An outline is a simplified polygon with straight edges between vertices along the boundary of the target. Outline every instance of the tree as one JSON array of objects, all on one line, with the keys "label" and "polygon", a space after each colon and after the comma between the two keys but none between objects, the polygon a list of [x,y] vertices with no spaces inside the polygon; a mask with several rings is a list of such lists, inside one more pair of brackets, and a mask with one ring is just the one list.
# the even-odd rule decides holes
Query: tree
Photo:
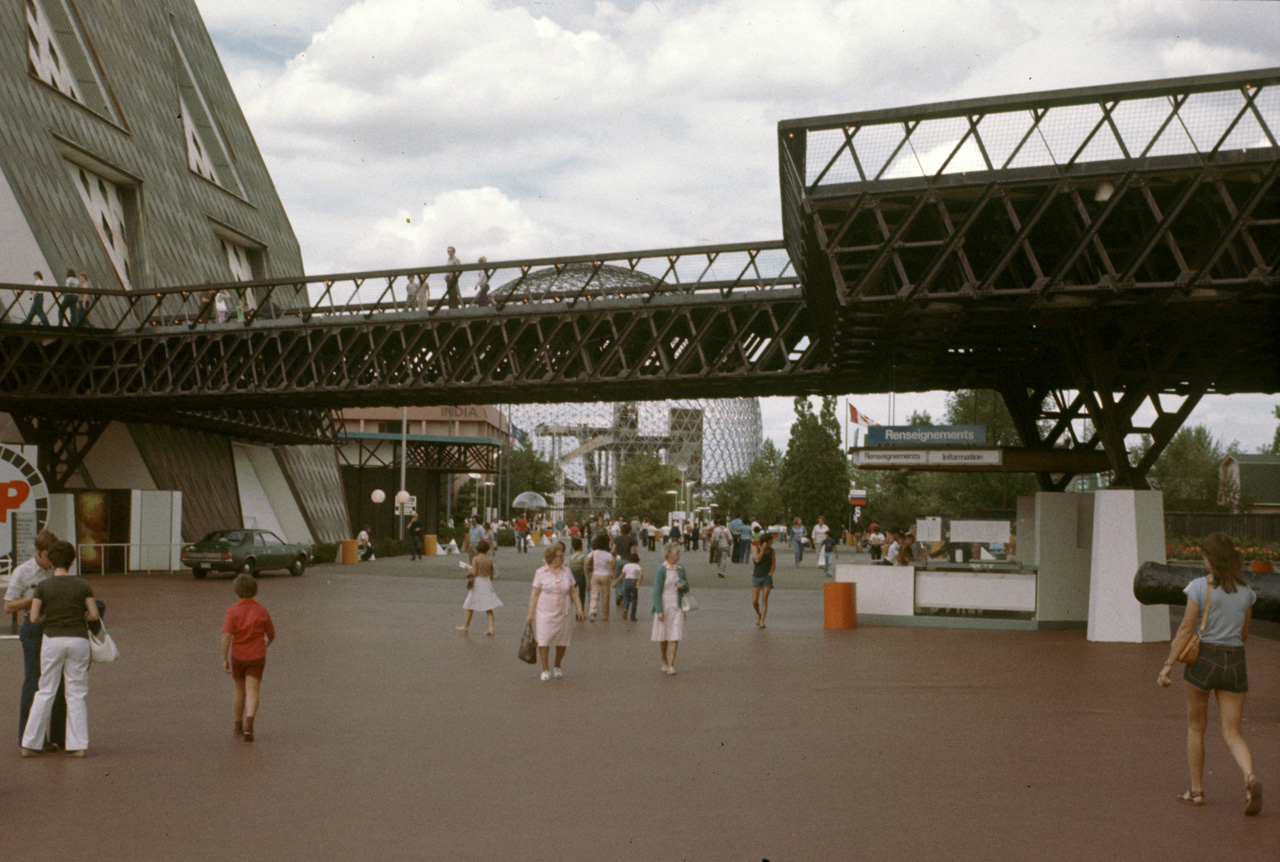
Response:
[{"label": "tree", "polygon": [[627,519],[648,517],[655,524],[665,524],[668,514],[673,508],[674,497],[668,492],[679,489],[679,475],[675,469],[662,463],[656,455],[649,453],[642,453],[631,457],[619,471],[617,477],[615,514]]},{"label": "tree", "polygon": [[[1278,425],[1269,453],[1273,455],[1280,455],[1280,425]],[[1280,406],[1275,406],[1275,415],[1278,420],[1280,420]]]},{"label": "tree", "polygon": [[[1221,511],[1230,507],[1219,503],[1219,467],[1225,456],[1236,449],[1234,445],[1225,452],[1204,426],[1183,427],[1174,436],[1148,473],[1148,480],[1153,488],[1163,492],[1165,510],[1174,512]],[[1151,445],[1150,439],[1146,437],[1139,453]]]},{"label": "tree", "polygon": [[[966,514],[1016,509],[1017,497],[1035,494],[1039,487],[1034,475],[1023,473],[966,472],[962,473],[941,473],[937,475],[937,493],[939,503],[948,515],[958,516]],[[948,397],[945,421],[951,425],[970,424],[987,426],[987,446],[1019,446],[1021,442],[1010,414],[1002,398],[993,390],[961,390]]]},{"label": "tree", "polygon": [[[559,472],[551,460],[544,457],[526,440],[521,446],[511,448],[500,461],[500,470],[506,470],[505,460],[509,457],[510,463],[510,480],[507,499],[508,503],[521,493],[531,491],[541,494],[549,502],[559,486]],[[512,517],[518,514],[513,508]]]},{"label": "tree", "polygon": [[813,525],[821,514],[830,525],[837,527],[842,523],[841,516],[846,506],[849,487],[849,471],[847,458],[841,447],[839,422],[836,416],[836,398],[824,395],[819,414],[815,415],[807,397],[795,398],[796,413],[783,463],[783,474],[788,480],[782,484],[782,499],[789,517],[800,517],[806,525]]},{"label": "tree", "polygon": [[753,461],[748,471],[748,476],[751,484],[750,515],[766,525],[784,522],[786,512],[783,500],[782,481],[783,456],[771,440],[765,440],[758,455]]},{"label": "tree", "polygon": [[723,517],[727,522],[735,517],[750,517],[754,494],[753,484],[748,472],[740,471],[728,475],[715,487],[712,499],[716,505],[714,511],[718,517]]}]

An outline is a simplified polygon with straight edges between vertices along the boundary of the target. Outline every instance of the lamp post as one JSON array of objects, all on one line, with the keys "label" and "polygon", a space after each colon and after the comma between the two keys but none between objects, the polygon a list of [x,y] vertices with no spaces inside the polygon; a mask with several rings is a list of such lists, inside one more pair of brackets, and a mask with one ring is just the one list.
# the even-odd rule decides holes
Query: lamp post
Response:
[{"label": "lamp post", "polygon": [[483,483],[485,489],[484,494],[485,503],[482,520],[486,522],[490,521],[489,514],[490,502],[492,498],[492,492],[489,490],[494,487],[494,482],[488,481]]},{"label": "lamp post", "polygon": [[[399,518],[399,540],[403,541],[405,537],[404,502],[407,502],[408,494],[406,488],[407,454],[407,407],[402,407],[402,420],[400,450],[400,490],[397,494],[396,499],[398,504]],[[403,501],[400,496],[405,497]]]}]

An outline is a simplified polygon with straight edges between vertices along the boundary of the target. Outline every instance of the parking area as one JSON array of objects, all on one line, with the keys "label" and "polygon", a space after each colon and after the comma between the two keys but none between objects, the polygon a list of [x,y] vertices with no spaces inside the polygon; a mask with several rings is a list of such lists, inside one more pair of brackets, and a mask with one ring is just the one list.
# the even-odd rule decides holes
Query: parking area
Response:
[{"label": "parking area", "polygon": [[[538,556],[507,552],[499,554],[497,636],[485,637],[482,618],[459,634],[465,588],[457,557],[316,566],[301,577],[264,575],[259,598],[274,616],[280,638],[269,653],[255,743],[231,735],[231,682],[222,672],[217,649],[223,612],[235,599],[228,579],[181,574],[93,579],[123,657],[91,672],[89,757],[20,759],[15,738],[1,784],[15,858],[31,859],[555,859],[559,860],[1078,859],[1179,859],[1211,849],[1241,860],[1274,860],[1280,844],[1280,640],[1252,638],[1246,734],[1271,795],[1261,817],[1243,818],[1243,785],[1216,731],[1208,734],[1205,808],[1177,806],[1172,797],[1187,786],[1181,694],[1153,683],[1168,645],[1089,644],[1082,633],[893,628],[823,631],[821,572],[810,564],[797,571],[781,552],[767,630],[754,627],[744,565],[720,581],[702,553],[688,556],[701,608],[690,615],[676,677],[661,675],[643,588],[639,622],[579,623],[559,681],[545,683],[515,656]],[[0,693],[9,692],[14,731],[21,680],[20,646],[0,640]]]}]

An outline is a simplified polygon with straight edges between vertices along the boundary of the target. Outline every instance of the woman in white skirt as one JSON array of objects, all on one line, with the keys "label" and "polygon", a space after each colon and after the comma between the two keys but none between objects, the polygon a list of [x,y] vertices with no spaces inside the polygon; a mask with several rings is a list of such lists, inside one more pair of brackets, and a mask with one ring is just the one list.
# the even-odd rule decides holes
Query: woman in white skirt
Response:
[{"label": "woman in white skirt", "polygon": [[463,606],[466,612],[464,622],[457,630],[467,633],[474,611],[480,610],[486,613],[489,627],[485,635],[494,636],[494,610],[503,604],[496,595],[492,583],[495,573],[493,562],[487,555],[489,548],[487,541],[482,541],[477,544],[477,555],[473,558],[469,567],[469,584],[467,596]]},{"label": "woman in white skirt", "polygon": [[665,562],[658,566],[653,592],[653,605],[654,619],[651,640],[659,643],[662,658],[661,671],[672,676],[676,673],[675,660],[679,642],[682,638],[684,626],[684,612],[681,607],[681,598],[689,589],[687,577],[684,567],[679,565],[681,550],[679,543],[673,542],[667,546]]},{"label": "woman in white skirt", "polygon": [[[544,551],[544,565],[536,571],[526,623],[533,624],[542,669],[541,681],[562,678],[561,663],[570,641],[570,607],[576,607],[576,620],[583,621],[585,617],[572,572],[564,562],[565,551],[563,543],[557,541],[550,544]],[[554,668],[548,668],[550,648],[555,647]]]}]

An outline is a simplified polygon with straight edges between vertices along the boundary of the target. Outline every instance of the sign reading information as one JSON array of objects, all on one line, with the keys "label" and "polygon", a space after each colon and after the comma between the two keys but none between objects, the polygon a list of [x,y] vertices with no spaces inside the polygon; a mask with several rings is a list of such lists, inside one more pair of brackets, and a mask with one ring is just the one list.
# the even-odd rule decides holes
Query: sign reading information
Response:
[{"label": "sign reading information", "polygon": [[921,426],[871,426],[866,429],[865,446],[905,446],[924,447],[947,446],[981,446],[987,444],[987,427],[979,425]]},{"label": "sign reading information", "polygon": [[883,449],[862,449],[854,451],[853,462],[855,467],[907,467],[929,465],[945,465],[955,467],[967,465],[999,466],[1002,462],[1002,451],[998,449],[982,450],[913,450],[887,448]]}]

